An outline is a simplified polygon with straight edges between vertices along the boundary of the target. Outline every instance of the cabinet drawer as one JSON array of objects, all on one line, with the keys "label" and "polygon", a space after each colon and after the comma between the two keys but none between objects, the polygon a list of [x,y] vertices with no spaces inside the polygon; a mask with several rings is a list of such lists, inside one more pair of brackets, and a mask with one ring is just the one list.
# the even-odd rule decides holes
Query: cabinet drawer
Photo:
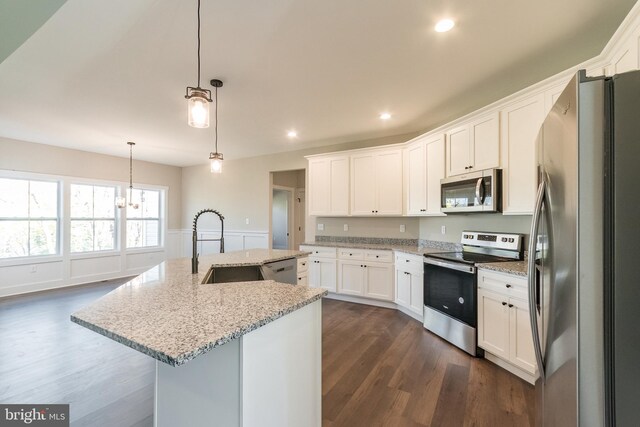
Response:
[{"label": "cabinet drawer", "polygon": [[478,272],[478,288],[500,293],[501,294],[507,297],[513,297],[528,301],[528,287],[527,278],[508,274],[479,269]]},{"label": "cabinet drawer", "polygon": [[383,262],[393,262],[393,256],[391,251],[366,250],[364,253],[364,261]]},{"label": "cabinet drawer", "polygon": [[297,279],[297,284],[299,285],[308,286],[308,272],[306,271],[302,273],[298,272]]},{"label": "cabinet drawer", "polygon": [[424,257],[416,255],[409,254],[397,252],[395,256],[395,263],[396,269],[407,271],[422,272],[424,267]]},{"label": "cabinet drawer", "polygon": [[308,270],[308,264],[309,260],[307,256],[302,258],[298,258],[297,261],[297,274],[299,275],[302,273],[306,273]]},{"label": "cabinet drawer", "polygon": [[341,259],[364,260],[364,250],[360,249],[341,248],[339,249],[338,250],[338,258]]},{"label": "cabinet drawer", "polygon": [[311,252],[311,256],[318,258],[336,258],[336,252],[337,252],[335,247],[310,246],[300,246],[300,251],[306,251]]}]

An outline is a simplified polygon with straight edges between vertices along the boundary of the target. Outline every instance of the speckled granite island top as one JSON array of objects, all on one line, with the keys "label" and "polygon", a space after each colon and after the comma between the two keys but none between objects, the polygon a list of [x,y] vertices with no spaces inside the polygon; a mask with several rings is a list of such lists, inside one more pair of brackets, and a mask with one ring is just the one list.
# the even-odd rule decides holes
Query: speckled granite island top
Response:
[{"label": "speckled granite island top", "polygon": [[72,321],[170,365],[178,366],[214,348],[222,345],[319,299],[328,294],[326,290],[304,286],[265,281],[212,284],[201,284],[210,264],[222,266],[260,264],[288,258],[307,255],[300,251],[253,250],[200,257],[200,274],[191,274],[191,259],[168,260],[154,267],[99,299],[92,304],[70,315]]}]

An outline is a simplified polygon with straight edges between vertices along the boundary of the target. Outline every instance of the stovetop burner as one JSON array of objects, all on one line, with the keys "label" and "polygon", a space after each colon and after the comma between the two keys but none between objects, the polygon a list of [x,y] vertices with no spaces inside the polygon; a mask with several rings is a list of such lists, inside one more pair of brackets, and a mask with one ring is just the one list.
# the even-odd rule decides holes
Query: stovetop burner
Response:
[{"label": "stovetop burner", "polygon": [[514,259],[470,252],[450,252],[448,253],[434,253],[427,255],[431,258],[434,258],[463,263],[473,265],[477,263],[487,263],[498,262],[517,261]]}]

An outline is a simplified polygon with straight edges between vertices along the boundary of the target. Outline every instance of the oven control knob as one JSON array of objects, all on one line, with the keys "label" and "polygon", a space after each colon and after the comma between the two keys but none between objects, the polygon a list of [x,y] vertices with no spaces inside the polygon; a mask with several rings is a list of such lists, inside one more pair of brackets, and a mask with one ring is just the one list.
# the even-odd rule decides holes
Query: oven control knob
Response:
[{"label": "oven control knob", "polygon": [[463,297],[459,297],[458,301],[459,301],[460,304],[464,304],[464,299]]},{"label": "oven control knob", "polygon": [[503,237],[501,239],[502,242],[507,242],[507,238]]},{"label": "oven control knob", "polygon": [[513,238],[509,238],[509,242],[512,243],[516,240]]}]

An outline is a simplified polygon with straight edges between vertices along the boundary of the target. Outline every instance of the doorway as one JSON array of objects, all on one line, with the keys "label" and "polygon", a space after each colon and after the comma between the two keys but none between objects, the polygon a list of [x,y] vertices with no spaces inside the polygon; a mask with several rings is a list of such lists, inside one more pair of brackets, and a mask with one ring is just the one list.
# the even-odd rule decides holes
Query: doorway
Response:
[{"label": "doorway", "polygon": [[274,249],[298,249],[300,244],[304,243],[305,235],[306,209],[305,198],[305,169],[287,171],[271,172],[270,197],[271,201],[270,217],[270,247]]},{"label": "doorway", "polygon": [[291,249],[293,245],[292,243],[293,221],[293,193],[295,189],[281,186],[273,186],[272,193],[272,249]]}]

